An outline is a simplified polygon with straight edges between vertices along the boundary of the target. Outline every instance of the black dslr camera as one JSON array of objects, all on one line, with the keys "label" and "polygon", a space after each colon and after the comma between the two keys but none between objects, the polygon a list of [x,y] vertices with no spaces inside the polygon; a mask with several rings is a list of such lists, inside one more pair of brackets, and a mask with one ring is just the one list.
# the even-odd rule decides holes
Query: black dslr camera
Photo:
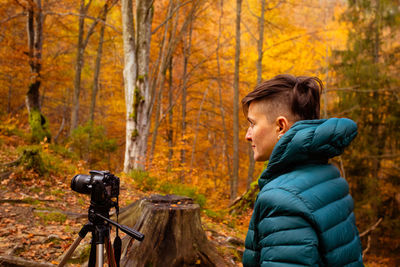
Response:
[{"label": "black dslr camera", "polygon": [[119,178],[107,171],[101,171],[93,170],[89,171],[90,175],[86,175],[82,174],[75,175],[71,181],[71,189],[79,193],[86,194],[92,194],[95,187],[97,183],[102,183],[106,191],[104,197],[113,198],[118,197],[119,193],[119,185],[120,183]]},{"label": "black dslr camera", "polygon": [[96,220],[96,216],[94,216],[94,213],[97,213],[104,216],[104,217],[109,218],[109,214],[110,208],[114,207],[118,210],[118,204],[119,188],[120,182],[119,178],[107,171],[101,171],[91,170],[89,175],[79,174],[74,176],[71,182],[71,189],[79,193],[91,195],[91,204],[89,208],[89,220],[93,222]]}]

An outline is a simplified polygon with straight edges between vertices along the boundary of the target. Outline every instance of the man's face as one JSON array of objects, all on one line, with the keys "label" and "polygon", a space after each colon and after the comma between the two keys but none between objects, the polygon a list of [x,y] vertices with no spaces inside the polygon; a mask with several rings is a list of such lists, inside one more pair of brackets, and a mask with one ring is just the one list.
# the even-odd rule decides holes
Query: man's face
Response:
[{"label": "man's face", "polygon": [[251,143],[254,154],[254,161],[265,161],[269,159],[273,149],[278,140],[279,128],[274,120],[272,123],[268,120],[264,110],[261,106],[267,104],[264,102],[251,102],[249,106],[248,114],[247,118],[250,123],[249,127],[246,134],[246,140],[250,141]]}]

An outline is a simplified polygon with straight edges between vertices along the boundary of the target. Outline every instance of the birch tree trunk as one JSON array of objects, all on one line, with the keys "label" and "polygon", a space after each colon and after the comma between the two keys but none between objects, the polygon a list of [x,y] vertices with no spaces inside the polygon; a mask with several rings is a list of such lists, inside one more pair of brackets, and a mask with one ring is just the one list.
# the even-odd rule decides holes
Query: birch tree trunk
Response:
[{"label": "birch tree trunk", "polygon": [[39,91],[41,83],[41,67],[43,40],[43,25],[44,19],[41,0],[30,1],[28,8],[27,26],[28,42],[28,49],[29,63],[31,71],[31,76],[28,91],[26,95],[26,104],[29,115],[29,122],[31,129],[31,141],[39,143],[45,138],[47,138],[49,142],[51,138],[47,120],[41,112],[40,97]]},{"label": "birch tree trunk", "polygon": [[137,0],[136,5],[136,29],[133,22],[132,0],[122,0],[121,10],[122,16],[125,66],[124,67],[124,78],[126,110],[126,145],[124,165],[124,171],[127,172],[132,169],[144,169],[147,147],[147,141],[150,127],[151,105],[151,97],[148,80],[150,44],[151,36],[151,28],[153,13],[152,0]]},{"label": "birch tree trunk", "polygon": [[241,33],[240,30],[241,12],[241,8],[242,0],[236,0],[236,29],[235,60],[234,85],[233,118],[233,170],[233,174],[231,178],[231,193],[230,198],[232,202],[235,199],[237,195],[238,180],[239,174],[238,175],[239,165],[239,116],[238,112],[239,106],[239,75],[240,53],[240,37]]}]

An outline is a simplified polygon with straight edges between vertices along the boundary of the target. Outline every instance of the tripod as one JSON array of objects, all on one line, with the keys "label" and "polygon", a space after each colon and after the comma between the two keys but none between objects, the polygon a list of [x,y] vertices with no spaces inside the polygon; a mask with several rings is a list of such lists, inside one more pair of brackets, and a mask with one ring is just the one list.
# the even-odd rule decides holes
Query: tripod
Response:
[{"label": "tripod", "polygon": [[99,267],[103,266],[104,260],[104,244],[105,246],[107,255],[109,263],[109,266],[115,267],[119,266],[119,262],[121,253],[120,248],[120,239],[115,238],[114,247],[119,240],[119,251],[114,254],[114,250],[111,245],[110,238],[110,223],[116,227],[130,236],[140,241],[144,240],[144,235],[136,231],[125,226],[119,224],[109,219],[98,213],[93,213],[92,219],[94,216],[94,222],[90,222],[84,225],[80,231],[77,238],[71,246],[62,260],[58,266],[60,267],[65,265],[81,241],[86,236],[88,232],[92,232],[92,240],[89,261],[89,267],[96,266],[94,267]]},{"label": "tripod", "polygon": [[[119,263],[121,255],[121,240],[118,235],[118,228],[133,238],[142,242],[144,235],[128,227],[119,224],[109,219],[109,212],[112,207],[116,208],[117,222],[119,211],[118,201],[119,189],[119,178],[106,171],[90,171],[90,176],[86,175],[75,175],[71,182],[71,189],[79,193],[90,194],[91,198],[88,214],[89,223],[85,224],[80,231],[78,237],[71,246],[58,266],[64,266],[82,239],[86,236],[88,232],[92,233],[91,247],[89,261],[89,267],[99,267],[103,266],[104,260],[104,245],[105,247],[110,267],[119,267]],[[111,245],[110,238],[110,224],[116,227],[116,237],[114,241],[114,250]]]}]

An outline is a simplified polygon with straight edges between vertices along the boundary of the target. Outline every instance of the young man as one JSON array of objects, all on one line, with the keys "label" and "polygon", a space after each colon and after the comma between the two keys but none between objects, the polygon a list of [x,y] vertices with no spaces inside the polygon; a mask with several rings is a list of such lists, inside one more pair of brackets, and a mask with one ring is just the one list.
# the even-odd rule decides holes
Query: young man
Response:
[{"label": "young man", "polygon": [[252,144],[255,161],[269,161],[259,180],[260,193],[258,194],[246,239],[243,266],[363,266],[361,245],[353,211],[353,201],[349,193],[349,186],[336,167],[328,163],[329,159],[342,153],[344,148],[349,145],[357,133],[357,125],[349,119],[319,119],[321,82],[317,77],[296,77],[289,75],[279,75],[260,84],[242,100],[244,112],[250,124],[245,138]]}]

